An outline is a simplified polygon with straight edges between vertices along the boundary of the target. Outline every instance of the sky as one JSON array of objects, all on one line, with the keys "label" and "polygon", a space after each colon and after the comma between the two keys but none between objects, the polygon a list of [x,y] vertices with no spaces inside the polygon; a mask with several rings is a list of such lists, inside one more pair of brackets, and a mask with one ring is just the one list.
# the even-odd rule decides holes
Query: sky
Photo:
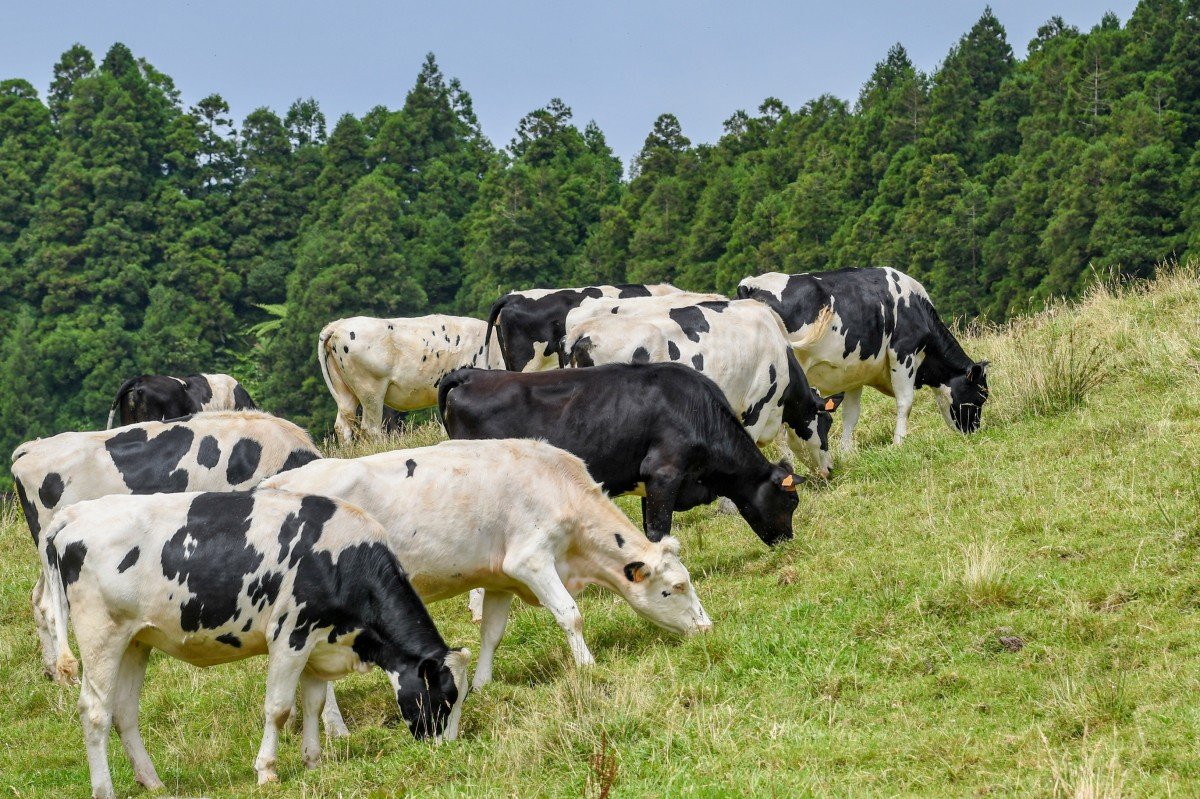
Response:
[{"label": "sky", "polygon": [[[427,52],[433,51],[445,75],[459,78],[471,96],[484,132],[498,147],[509,144],[520,117],[559,96],[572,108],[578,125],[594,119],[625,164],[638,151],[658,114],[674,113],[692,142],[716,142],[724,120],[739,108],[753,112],[764,98],[775,95],[793,109],[824,92],[852,100],[892,44],[902,42],[919,70],[932,71],[984,10],[987,0],[879,0],[732,2],[655,2],[651,0],[473,2],[450,0],[417,3],[350,0],[86,0],[3,0],[0,27],[0,78],[25,77],[44,95],[56,60],[76,41],[92,49],[98,62],[117,40],[173,78],[186,106],[215,91],[227,100],[237,121],[264,104],[282,115],[297,97],[315,97],[331,127],[342,113],[361,115],[376,105],[401,106]],[[1127,22],[1136,0],[990,0],[1019,58],[1038,27],[1054,14],[1086,31],[1108,10]]]}]

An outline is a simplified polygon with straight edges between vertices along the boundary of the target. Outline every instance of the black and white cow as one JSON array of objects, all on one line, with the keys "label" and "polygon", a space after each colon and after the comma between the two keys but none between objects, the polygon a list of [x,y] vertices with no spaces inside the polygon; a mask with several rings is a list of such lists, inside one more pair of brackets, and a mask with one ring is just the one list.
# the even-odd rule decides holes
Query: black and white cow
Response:
[{"label": "black and white cow", "polygon": [[350,440],[356,428],[356,410],[362,409],[361,429],[372,436],[381,433],[385,407],[407,412],[436,405],[438,380],[450,371],[465,366],[501,367],[498,357],[491,361],[485,359],[485,323],[477,319],[443,315],[430,316],[386,319],[363,317],[341,319],[327,325],[320,333],[317,354],[324,379],[337,405],[335,431],[342,442]]},{"label": "black and white cow", "polygon": [[251,410],[257,408],[246,390],[234,377],[223,374],[194,374],[181,378],[164,375],[144,375],[127,380],[120,388],[110,408],[107,424],[108,429],[113,428],[115,419],[123,426],[139,422],[168,420],[204,411]]},{"label": "black and white cow", "polygon": [[561,350],[561,342],[565,332],[565,322],[568,312],[589,300],[604,297],[649,297],[674,293],[680,290],[668,284],[620,284],[556,289],[534,289],[510,292],[494,302],[488,314],[486,338],[490,354],[490,338],[494,327],[505,368],[514,371],[537,371],[565,366],[565,354]]},{"label": "black and white cow", "polygon": [[691,368],[675,364],[621,365],[527,373],[464,369],[445,377],[439,389],[439,410],[449,436],[454,439],[539,438],[578,456],[608,494],[641,494],[645,535],[655,543],[671,532],[672,514],[725,497],[733,501],[754,532],[768,545],[792,538],[792,515],[798,504],[796,492],[799,479],[787,466],[771,464],[760,452],[713,381]]},{"label": "black and white cow", "polygon": [[202,668],[267,654],[264,738],[254,763],[260,785],[274,780],[279,731],[290,715],[299,684],[303,709],[303,760],[314,768],[320,759],[319,719],[329,681],[378,665],[387,675],[401,713],[415,738],[456,738],[466,688],[469,651],[448,648],[391,549],[380,525],[356,507],[326,497],[271,490],[251,492],[161,494],[149,496],[109,496],[64,508],[47,532],[46,567],[61,655],[55,672],[66,681],[77,671],[65,637],[69,611],[84,668],[79,704],[94,797],[116,796],[107,761],[108,734],[114,721],[138,782],[150,789],[163,788],[138,731],[139,699],[148,660],[153,648]]},{"label": "black and white cow", "polygon": [[439,601],[473,589],[484,588],[481,653],[473,684],[478,688],[491,680],[494,652],[503,633],[513,596],[547,607],[567,636],[575,660],[580,666],[595,663],[583,637],[583,619],[572,597],[592,583],[619,593],[641,616],[677,634],[690,635],[712,627],[678,555],[678,541],[671,537],[654,544],[606,497],[578,457],[540,441],[506,439],[475,441],[447,441],[434,446],[387,452],[355,459],[324,459],[266,480],[262,486],[299,491],[317,491],[351,502],[379,520],[388,531],[390,546],[404,564],[414,587],[425,602]]},{"label": "black and white cow", "polygon": [[789,345],[787,334],[776,314],[762,304],[751,301],[733,301],[714,295],[680,295],[651,298],[597,300],[568,314],[564,349],[574,366],[590,366],[613,363],[677,362],[691,367],[711,378],[720,388],[756,444],[763,448],[785,430],[790,450],[819,477],[828,477],[833,464],[827,438],[839,397],[823,398],[811,389]]},{"label": "black and white cow", "polygon": [[[987,361],[973,361],[941,320],[923,286],[910,276],[891,268],[848,268],[821,273],[789,275],[774,272],[745,279],[739,284],[738,297],[756,299],[770,306],[784,321],[803,369],[814,386],[825,392],[845,392],[842,449],[852,448],[853,430],[860,415],[862,387],[871,386],[896,399],[897,417],[893,441],[900,444],[907,432],[907,423],[916,388],[931,387],[947,425],[963,433],[973,433],[980,425],[983,405],[988,397]],[[827,334],[815,338],[808,332],[827,308],[832,310],[832,323]]]},{"label": "black and white cow", "polygon": [[[112,494],[144,494],[206,490],[232,490],[252,488],[264,478],[318,459],[321,455],[306,432],[290,422],[259,411],[201,413],[168,422],[147,422],[107,431],[69,432],[21,444],[13,453],[11,467],[17,493],[36,547],[42,551],[41,533],[60,510],[75,503]],[[42,574],[34,587],[32,604],[47,673],[52,674],[57,655],[53,626]]]}]

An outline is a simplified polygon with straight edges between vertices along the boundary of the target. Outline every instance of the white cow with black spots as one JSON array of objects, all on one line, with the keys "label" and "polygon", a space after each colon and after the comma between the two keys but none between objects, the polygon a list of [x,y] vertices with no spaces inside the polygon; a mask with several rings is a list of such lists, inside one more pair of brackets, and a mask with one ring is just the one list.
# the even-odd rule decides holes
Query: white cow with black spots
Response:
[{"label": "white cow with black spots", "polygon": [[[307,432],[290,422],[260,411],[202,413],[168,422],[145,422],[105,431],[69,432],[21,444],[13,453],[11,469],[20,503],[39,555],[44,555],[42,533],[61,509],[82,501],[113,494],[144,494],[206,490],[228,491],[253,487],[263,478],[307,463],[321,456]],[[47,674],[52,676],[58,655],[53,618],[44,589],[44,575],[40,575],[33,591],[32,606]]]},{"label": "white cow with black spots", "polygon": [[566,634],[575,663],[586,666],[595,662],[583,636],[583,619],[573,597],[591,583],[618,593],[643,617],[677,634],[694,634],[712,626],[694,590],[688,572],[678,557],[678,541],[670,536],[653,544],[600,489],[579,458],[542,442],[520,439],[446,441],[431,447],[393,451],[356,459],[324,459],[265,481],[264,487],[320,492],[354,503],[379,520],[388,531],[390,545],[404,564],[415,589],[426,602],[438,601],[478,588],[484,588],[481,651],[473,685],[480,687],[492,679],[494,652],[502,636],[514,595],[547,608]]},{"label": "white cow with black spots", "polygon": [[324,380],[337,406],[335,431],[342,442],[351,440],[357,425],[357,408],[362,407],[361,429],[372,436],[380,434],[385,406],[401,411],[415,410],[436,405],[438,380],[459,367],[503,368],[498,352],[489,360],[485,359],[486,322],[471,318],[442,315],[430,315],[421,317],[384,319],[368,317],[352,317],[331,322],[320,332],[317,354]]},{"label": "white cow with black spots", "polygon": [[[987,361],[973,361],[941,320],[921,282],[893,268],[848,268],[821,273],[789,275],[775,272],[741,280],[737,296],[763,302],[782,318],[797,356],[811,383],[824,392],[845,392],[841,446],[845,451],[853,447],[853,431],[860,415],[862,387],[870,386],[896,399],[897,414],[893,442],[899,444],[907,434],[907,422],[917,388],[930,386],[948,427],[969,434],[980,427],[983,406],[988,396]],[[818,334],[817,327],[827,327],[829,332]],[[831,325],[824,321],[831,313]]]},{"label": "white cow with black spots", "polygon": [[275,781],[278,734],[291,713],[297,687],[301,689],[303,712],[302,760],[310,769],[320,762],[318,721],[330,681],[377,665],[386,673],[402,716],[415,738],[455,739],[467,686],[468,651],[449,649],[411,586],[380,525],[356,507],[322,496],[262,490],[253,492],[160,494],[148,496],[109,496],[64,508],[47,531],[47,593],[51,594],[60,653],[57,673],[66,678],[76,670],[66,639],[68,609],[84,667],[79,704],[94,798],[116,797],[106,757],[110,728],[115,723],[138,782],[150,789],[163,789],[138,730],[139,698],[151,650],[155,649],[203,668],[267,654],[264,734],[254,766],[260,784]]},{"label": "white cow with black spots", "polygon": [[829,477],[833,460],[828,448],[828,431],[840,397],[823,398],[810,388],[790,348],[785,328],[775,313],[757,301],[732,301],[717,295],[685,295],[621,300],[599,299],[568,314],[564,349],[575,367],[617,363],[679,362],[703,373],[717,384],[755,442],[763,448],[784,431],[793,454],[819,476]]}]

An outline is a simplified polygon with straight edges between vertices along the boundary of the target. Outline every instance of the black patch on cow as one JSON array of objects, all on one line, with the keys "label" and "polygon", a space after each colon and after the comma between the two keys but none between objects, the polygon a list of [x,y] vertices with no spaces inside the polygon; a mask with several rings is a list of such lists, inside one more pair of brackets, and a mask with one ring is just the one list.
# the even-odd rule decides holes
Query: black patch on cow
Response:
[{"label": "black patch on cow", "polygon": [[187,393],[192,398],[195,410],[200,410],[204,405],[212,400],[212,389],[208,380],[201,374],[185,376],[184,381]]},{"label": "black patch on cow", "polygon": [[235,486],[248,480],[253,476],[259,465],[262,453],[262,445],[258,442],[251,439],[242,438],[234,446],[231,452],[227,466],[226,475],[228,481],[231,486]]},{"label": "black patch on cow", "polygon": [[616,315],[619,311],[619,307],[615,306],[611,308],[610,313]]},{"label": "black patch on cow", "polygon": [[775,394],[778,387],[776,383],[772,382],[766,394],[758,401],[745,410],[742,415],[742,419],[744,426],[749,427],[756,423],[763,409]]},{"label": "black patch on cow", "polygon": [[218,636],[217,636],[215,640],[221,643],[237,648],[241,648],[241,641],[237,636],[231,633],[224,633]]},{"label": "black patch on cow", "polygon": [[702,353],[698,353],[693,356],[691,360],[693,367],[698,371],[703,371],[703,367],[704,361]]},{"label": "black patch on cow", "polygon": [[117,569],[118,573],[123,573],[138,562],[140,555],[140,548],[135,546],[129,550],[125,556],[119,564]]},{"label": "black patch on cow", "polygon": [[347,354],[349,350],[348,345],[344,345],[343,348],[344,353]]},{"label": "black patch on cow", "polygon": [[651,292],[647,286],[642,284],[619,284],[618,298],[623,299],[637,297],[647,297],[651,296]]},{"label": "black patch on cow", "polygon": [[276,571],[271,571],[254,578],[248,587],[246,593],[251,602],[260,611],[268,605],[275,602],[282,583],[283,573]]},{"label": "black patch on cow", "polygon": [[51,509],[57,505],[62,496],[65,487],[62,477],[58,474],[52,472],[46,476],[39,490],[39,497],[44,507]]},{"label": "black patch on cow", "polygon": [[355,340],[356,336],[355,332],[351,331],[349,334],[349,336],[351,340]]},{"label": "black patch on cow", "polygon": [[272,636],[272,640],[277,640],[281,634],[282,628],[288,616],[288,612],[284,612],[278,619]]},{"label": "black patch on cow", "polygon": [[625,543],[625,539],[619,534],[615,534],[615,539],[616,543],[619,548],[623,548]]},{"label": "black patch on cow", "polygon": [[406,470],[407,468],[406,478],[413,476],[416,468],[417,464],[414,459],[409,459],[405,461]]},{"label": "black patch on cow", "polygon": [[642,364],[649,363],[650,359],[650,354],[646,348],[639,346],[633,351],[631,362],[637,364]]},{"label": "black patch on cow", "polygon": [[249,394],[242,385],[239,383],[235,385],[233,392],[235,410],[251,410],[257,408]]},{"label": "black patch on cow", "polygon": [[35,545],[39,543],[40,535],[40,526],[37,508],[29,500],[24,487],[19,479],[14,480],[18,498],[20,503],[28,526],[34,541]]},{"label": "black patch on cow", "polygon": [[697,304],[700,307],[709,309],[717,313],[721,313],[728,308],[728,300],[711,300],[709,301],[704,301]]},{"label": "black patch on cow", "polygon": [[178,465],[190,448],[195,438],[194,430],[182,425],[174,425],[151,439],[147,438],[146,428],[134,428],[114,435],[105,442],[105,447],[127,486],[133,494],[174,493],[185,491],[188,485],[188,473]]},{"label": "black patch on cow", "polygon": [[281,547],[278,560],[281,564],[290,556],[287,568],[293,568],[299,559],[312,551],[314,545],[319,539],[324,526],[335,513],[336,505],[328,498],[317,496],[305,496],[298,511],[288,515],[281,527],[278,537]]},{"label": "black patch on cow", "polygon": [[245,633],[249,632],[254,622],[254,618],[250,616],[246,621],[242,628],[242,632]]},{"label": "black patch on cow", "polygon": [[710,327],[700,308],[693,306],[681,308],[671,309],[668,313],[669,317],[678,324],[688,339],[694,342],[699,342],[701,333],[710,331]]},{"label": "black patch on cow", "polygon": [[320,454],[304,449],[295,449],[289,455],[280,469],[281,472],[301,467],[315,460],[320,458]]},{"label": "black patch on cow", "polygon": [[678,361],[681,356],[680,348],[672,341],[668,341],[668,352],[669,356],[672,361]]},{"label": "black patch on cow", "polygon": [[180,606],[180,624],[183,631],[193,632],[203,629],[216,629],[236,618],[243,579],[258,569],[264,556],[245,539],[250,528],[254,502],[253,494],[243,492],[200,494],[191,501],[185,524],[162,546],[161,561],[164,576],[186,587],[192,596]]},{"label": "black patch on cow", "polygon": [[[66,587],[76,582],[79,578],[87,551],[86,545],[80,541],[76,541],[67,545],[58,560],[58,567],[63,586]],[[51,545],[48,549],[52,552],[57,552],[56,547]]]},{"label": "black patch on cow", "polygon": [[197,455],[197,460],[200,465],[206,468],[210,469],[215,467],[219,461],[221,453],[219,444],[216,438],[210,435],[207,435],[202,438]]}]

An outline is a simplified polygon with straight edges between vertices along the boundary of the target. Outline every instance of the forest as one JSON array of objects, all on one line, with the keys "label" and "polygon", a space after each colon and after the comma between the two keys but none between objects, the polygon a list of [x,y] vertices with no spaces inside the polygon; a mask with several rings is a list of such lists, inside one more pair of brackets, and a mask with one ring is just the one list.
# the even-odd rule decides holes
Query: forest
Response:
[{"label": "forest", "polygon": [[441,312],[480,316],[497,295],[516,287],[669,281],[687,289],[730,292],[741,277],[768,271],[809,271],[854,265],[892,265],[923,281],[945,317],[996,322],[1082,292],[1098,273],[1148,277],[1157,263],[1200,251],[1200,0],[1142,0],[1127,23],[1108,13],[1086,32],[1051,17],[1019,57],[989,8],[929,75],[915,68],[901,43],[884,54],[853,101],[824,94],[794,109],[770,96],[754,111],[734,111],[716,143],[693,143],[670,112],[660,116],[626,171],[595,123],[582,124],[558,97],[525,115],[507,145],[487,140],[473,111],[470,93],[428,54],[401,108],[379,107],[329,123],[314,100],[298,99],[283,114],[259,107],[237,125],[217,92],[186,108],[171,78],[118,42],[100,58],[77,43],[55,63],[47,96],[40,97],[28,76],[0,82],[0,308],[6,320],[0,350],[0,452],[36,436],[102,426],[114,392],[125,378],[142,373],[230,372],[244,382],[261,406],[324,434],[335,411],[315,363],[316,333],[329,321],[347,315],[399,316]]}]

